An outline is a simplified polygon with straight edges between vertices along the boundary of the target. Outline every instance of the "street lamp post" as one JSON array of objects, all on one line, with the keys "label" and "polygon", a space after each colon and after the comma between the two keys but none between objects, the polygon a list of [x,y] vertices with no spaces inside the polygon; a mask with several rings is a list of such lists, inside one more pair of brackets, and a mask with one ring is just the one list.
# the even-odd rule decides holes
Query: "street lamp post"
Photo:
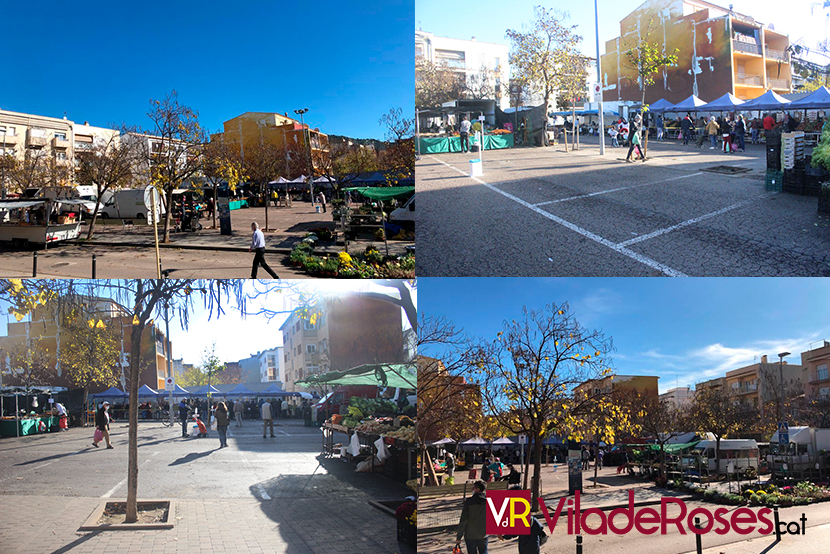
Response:
[{"label": "street lamp post", "polygon": [[594,0],[595,14],[596,45],[597,53],[597,82],[599,89],[598,96],[599,141],[600,155],[605,155],[604,138],[604,113],[602,93],[602,85],[601,60],[599,46],[600,43],[599,38],[598,15],[597,0]]},{"label": "street lamp post", "polygon": [[779,375],[780,381],[779,385],[780,389],[779,393],[780,397],[779,414],[779,421],[783,421],[784,390],[783,367],[783,358],[790,355],[792,353],[786,351],[778,354],[779,358]]},{"label": "street lamp post", "polygon": [[313,190],[313,164],[310,140],[310,136],[306,136],[306,130],[303,115],[309,111],[307,108],[294,110],[295,113],[301,116],[301,125],[303,129],[304,139],[308,149],[310,169],[309,186],[312,207],[316,206],[315,205]]},{"label": "street lamp post", "polygon": [[0,199],[6,200],[6,171],[5,167],[7,162],[7,148],[6,141],[7,127],[8,126],[4,125],[3,130],[3,149],[2,172],[2,183],[0,186]]}]

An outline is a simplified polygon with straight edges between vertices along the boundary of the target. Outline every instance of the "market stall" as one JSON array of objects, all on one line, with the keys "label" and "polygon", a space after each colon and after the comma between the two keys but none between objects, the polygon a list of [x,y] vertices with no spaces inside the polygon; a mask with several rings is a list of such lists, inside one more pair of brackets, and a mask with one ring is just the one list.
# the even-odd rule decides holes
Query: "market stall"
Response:
[{"label": "market stall", "polygon": [[48,432],[53,429],[58,429],[59,421],[58,417],[44,414],[44,415],[27,416],[19,418],[11,417],[3,417],[0,421],[0,436],[22,436]]},{"label": "market stall", "polygon": [[[461,152],[461,143],[460,136],[451,136],[421,137],[419,140],[419,146],[421,154],[447,153],[450,152]],[[496,134],[483,135],[483,140],[484,150],[504,149],[513,147],[514,141],[512,133]]]},{"label": "market stall", "polygon": [[[349,402],[348,414],[335,414],[322,424],[324,456],[332,456],[338,454],[347,461],[356,462],[358,471],[382,472],[390,478],[404,482],[415,477],[416,439],[415,421],[402,413],[406,407],[389,399],[352,397]],[[334,371],[306,378],[304,385],[366,385],[404,389],[417,389],[417,380],[414,366],[405,364],[367,364],[344,371]],[[335,443],[335,432],[347,436],[346,444]]]}]

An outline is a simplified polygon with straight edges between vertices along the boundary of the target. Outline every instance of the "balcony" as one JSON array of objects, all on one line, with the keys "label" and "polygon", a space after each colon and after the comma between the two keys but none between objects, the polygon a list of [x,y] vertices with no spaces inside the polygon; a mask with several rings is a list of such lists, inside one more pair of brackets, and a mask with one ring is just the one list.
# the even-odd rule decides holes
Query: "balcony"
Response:
[{"label": "balcony", "polygon": [[9,146],[13,146],[19,144],[22,140],[21,135],[13,134],[0,134],[0,144],[4,144]]},{"label": "balcony", "polygon": [[830,382],[830,374],[823,372],[825,373],[812,374],[810,377],[809,384],[818,384],[828,382]]},{"label": "balcony", "polygon": [[53,137],[51,142],[52,148],[61,149],[68,149],[70,145],[69,139],[57,137]]},{"label": "balcony", "polygon": [[767,60],[772,60],[781,61],[785,63],[790,63],[790,56],[789,52],[775,49],[767,48],[765,52]]},{"label": "balcony", "polygon": [[26,143],[26,147],[33,148],[40,148],[46,146],[47,142],[47,137],[39,135],[34,135],[30,132],[27,137]]},{"label": "balcony", "polygon": [[303,329],[303,337],[317,337],[318,335],[318,331],[315,327],[315,329]]},{"label": "balcony", "polygon": [[734,51],[746,54],[761,55],[761,48],[758,44],[741,41],[737,40],[732,41]]},{"label": "balcony", "polygon": [[736,85],[747,86],[763,86],[762,77],[759,75],[739,75],[735,77],[735,81]]},{"label": "balcony", "polygon": [[790,81],[785,79],[777,79],[767,78],[767,84],[769,88],[779,90],[785,90],[790,91]]},{"label": "balcony", "polygon": [[757,393],[758,389],[757,383],[752,385],[747,385],[738,387],[733,389],[734,392],[739,395],[748,394],[752,394]]}]

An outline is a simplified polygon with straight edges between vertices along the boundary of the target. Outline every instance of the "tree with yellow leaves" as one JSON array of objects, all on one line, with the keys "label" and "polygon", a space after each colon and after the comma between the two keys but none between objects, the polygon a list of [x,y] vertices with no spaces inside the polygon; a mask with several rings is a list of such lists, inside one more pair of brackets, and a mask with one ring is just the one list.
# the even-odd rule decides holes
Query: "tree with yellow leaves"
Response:
[{"label": "tree with yellow leaves", "polygon": [[6,349],[0,349],[0,371],[4,371],[4,360],[8,360],[8,368],[12,377],[12,383],[18,384],[24,387],[27,396],[26,405],[29,406],[29,398],[31,389],[41,385],[50,385],[56,376],[54,360],[54,352],[50,352],[43,338],[33,338],[16,344]]},{"label": "tree with yellow leaves", "polygon": [[515,433],[526,433],[535,446],[531,486],[533,507],[539,497],[543,439],[550,433],[579,428],[578,413],[574,410],[573,389],[585,381],[610,374],[609,364],[612,341],[599,331],[586,329],[577,320],[566,303],[559,306],[551,304],[539,310],[530,310],[524,307],[520,321],[504,321],[502,330],[494,340],[480,342],[470,375],[471,379],[480,383],[485,413],[499,419],[505,427]]},{"label": "tree with yellow leaves", "polygon": [[89,388],[94,385],[109,387],[117,384],[120,371],[121,347],[121,328],[115,324],[111,318],[105,319],[100,315],[82,305],[71,309],[64,315],[61,322],[61,346],[58,359],[62,369],[71,383],[84,389],[84,406],[88,405]]}]

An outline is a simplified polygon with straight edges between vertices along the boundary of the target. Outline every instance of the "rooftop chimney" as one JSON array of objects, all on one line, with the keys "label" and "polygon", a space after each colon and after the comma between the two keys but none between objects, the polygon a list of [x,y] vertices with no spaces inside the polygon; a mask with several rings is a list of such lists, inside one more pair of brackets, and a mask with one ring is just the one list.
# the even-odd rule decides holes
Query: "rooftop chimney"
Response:
[{"label": "rooftop chimney", "polygon": [[476,37],[474,36],[472,36],[471,41],[476,41]]},{"label": "rooftop chimney", "polygon": [[767,355],[762,355],[761,358],[761,363],[765,363],[764,364],[768,363],[767,360]]},{"label": "rooftop chimney", "polygon": [[84,121],[84,125],[87,126],[89,125],[89,122],[88,121]]}]

